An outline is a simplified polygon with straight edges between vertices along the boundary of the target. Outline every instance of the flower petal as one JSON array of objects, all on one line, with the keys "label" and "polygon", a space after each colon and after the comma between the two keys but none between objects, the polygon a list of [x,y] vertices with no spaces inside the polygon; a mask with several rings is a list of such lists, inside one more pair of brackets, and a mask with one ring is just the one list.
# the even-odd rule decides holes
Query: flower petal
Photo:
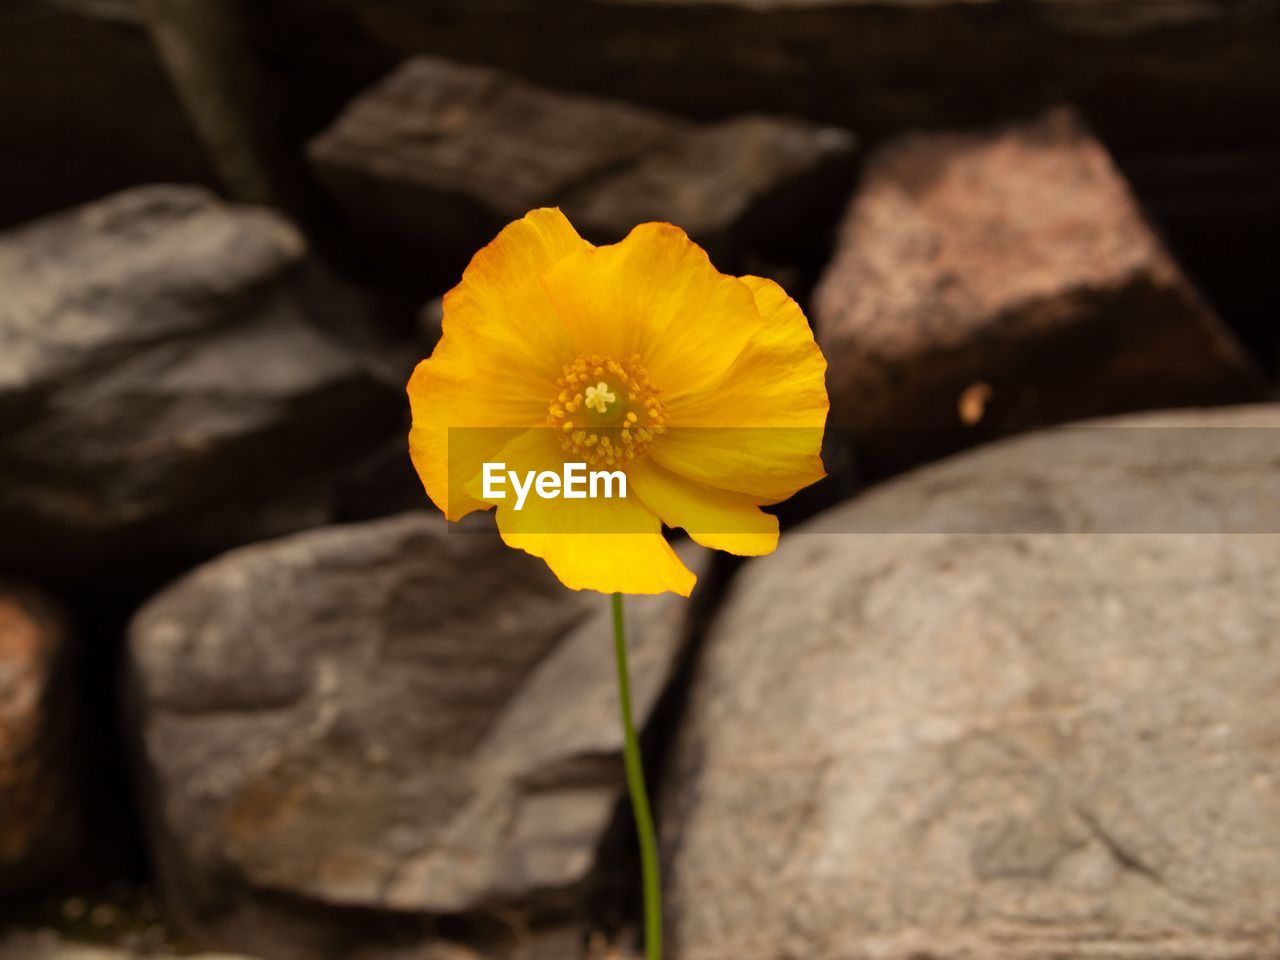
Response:
[{"label": "flower petal", "polygon": [[[413,419],[408,439],[411,459],[428,496],[449,520],[458,520],[470,512],[490,506],[467,493],[467,483],[481,471],[481,465],[514,436],[527,429],[530,416],[536,417],[538,409],[518,396],[490,397],[478,407],[474,401],[477,371],[468,363],[463,351],[441,341],[432,357],[419,363],[407,387]],[[473,425],[479,420],[486,420],[489,425]]]},{"label": "flower petal", "polygon": [[573,344],[569,332],[544,291],[540,278],[556,264],[571,256],[592,249],[557,208],[536,209],[503,229],[496,238],[474,256],[458,284],[443,299],[443,338],[462,337],[470,349],[501,365],[490,372],[505,378],[534,377],[539,383],[559,377],[564,364],[574,358]]},{"label": "flower petal", "polygon": [[[541,499],[531,492],[521,510],[516,510],[512,493],[497,502],[497,525],[505,544],[542,558],[565,585],[574,590],[590,589],[604,593],[654,594],[670,591],[688,597],[697,579],[662,536],[659,518],[629,489],[626,498],[604,499]],[[506,445],[497,458],[524,477],[528,470],[562,471],[563,455],[553,431],[543,428],[526,431]]]},{"label": "flower petal", "polygon": [[555,381],[573,351],[569,334],[542,289],[540,276],[555,263],[574,252],[591,248],[557,209],[541,209],[507,226],[491,243],[476,254],[457,285],[444,299],[443,334],[431,357],[418,365],[408,385],[413,421],[409,439],[411,457],[430,499],[453,521],[485,505],[465,491],[466,482],[478,475],[482,463],[520,431],[545,421],[548,403],[555,393]]},{"label": "flower petal", "polygon": [[719,427],[675,429],[669,432],[650,448],[648,456],[678,475],[717,489],[739,493],[759,505],[779,503],[826,476],[820,455],[822,428],[741,428]]},{"label": "flower petal", "polygon": [[823,427],[830,406],[825,386],[826,363],[803,312],[776,282],[748,275],[740,281],[751,290],[764,324],[736,357],[731,367],[718,380],[704,389],[667,402],[670,423],[681,426],[802,427]]},{"label": "flower petal", "polygon": [[713,489],[678,476],[650,460],[633,463],[628,470],[629,483],[641,499],[667,526],[683,528],[695,542],[705,547],[722,550],[741,556],[760,556],[773,552],[777,545],[779,534],[778,519],[765,513],[746,496]]},{"label": "flower petal", "polygon": [[739,279],[717,273],[704,252],[678,228],[666,223],[650,223],[638,226],[620,243],[579,252],[563,259],[544,276],[542,284],[570,331],[579,354],[598,354],[620,360],[638,355],[664,399],[704,387],[719,378],[763,325],[750,289]]},{"label": "flower petal", "polygon": [[741,279],[753,294],[765,324],[720,378],[700,391],[673,399],[667,406],[669,432],[651,447],[649,455],[673,472],[716,488],[748,494],[758,503],[778,502],[825,476],[819,453],[829,404],[825,387],[826,362],[798,305],[774,281],[750,276]]}]

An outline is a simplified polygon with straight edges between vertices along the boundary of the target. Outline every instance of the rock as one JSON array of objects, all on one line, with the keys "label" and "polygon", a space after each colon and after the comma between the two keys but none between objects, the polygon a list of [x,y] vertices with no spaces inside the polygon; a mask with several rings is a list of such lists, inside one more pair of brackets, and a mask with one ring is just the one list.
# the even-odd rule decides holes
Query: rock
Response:
[{"label": "rock", "polygon": [[1276,956],[1280,901],[1280,657],[1280,441],[1280,406],[1150,415],[1026,436],[920,470],[791,531],[775,554],[742,570],[708,636],[690,699],[664,810],[673,950],[684,960],[807,958],[1142,958]]},{"label": "rock", "polygon": [[63,619],[50,602],[30,592],[0,586],[0,898],[35,889],[63,865],[76,846],[81,826],[72,773],[71,739],[74,735],[74,691],[69,688],[67,641]]},{"label": "rock", "polygon": [[[137,615],[129,630],[132,694],[149,792],[146,798],[163,886],[190,925],[222,929],[216,943],[271,954],[236,932],[231,906],[243,903],[263,913],[251,924],[259,935],[282,893],[295,905],[297,926],[341,922],[336,906],[420,914],[450,914],[542,908],[573,909],[596,868],[596,852],[623,791],[607,603],[602,596],[567,591],[534,558],[505,548],[484,523],[449,529],[440,517],[419,513],[363,524],[324,529],[230,552],[166,589]],[[630,601],[637,717],[648,718],[684,644],[685,603],[672,597]]]},{"label": "rock", "polygon": [[0,564],[84,570],[111,560],[113,570],[142,558],[203,556],[227,546],[316,524],[328,516],[322,492],[336,470],[399,428],[403,402],[398,391],[378,381],[361,362],[310,326],[311,315],[322,308],[308,298],[304,240],[290,225],[266,210],[225,205],[199,188],[150,187],[132,190],[0,236],[0,345],[0,529]]},{"label": "rock", "polygon": [[0,114],[3,118],[4,189],[0,191],[0,226],[17,223],[137,184],[161,181],[213,183],[214,174],[168,81],[142,21],[140,0],[8,0],[0,5]]},{"label": "rock", "polygon": [[657,219],[678,223],[706,248],[725,270],[757,258],[787,257],[821,244],[832,222],[834,199],[842,196],[852,172],[852,139],[845,131],[788,120],[752,116],[701,125],[617,102],[544,90],[499,71],[418,56],[404,64],[383,82],[355,100],[331,127],[311,142],[308,151],[316,172],[353,225],[421,273],[426,263],[440,280],[452,284],[472,253],[506,224],[538,206],[559,205],[585,236],[605,243],[619,240],[637,223]]},{"label": "rock", "polygon": [[874,462],[889,470],[986,437],[1036,424],[1145,408],[1258,399],[1264,394],[1260,375],[1182,274],[1147,223],[1105,150],[1070,111],[1056,110],[1029,124],[981,134],[932,134],[907,136],[874,154],[846,216],[837,253],[815,292],[813,314],[820,342],[828,358],[833,422],[850,428]]},{"label": "rock", "polygon": [[[148,960],[156,955],[150,952],[138,952],[128,949],[93,945],[62,940],[50,932],[13,934],[0,941],[0,960]],[[186,960],[250,960],[250,958],[225,954],[202,954],[186,956]]]}]

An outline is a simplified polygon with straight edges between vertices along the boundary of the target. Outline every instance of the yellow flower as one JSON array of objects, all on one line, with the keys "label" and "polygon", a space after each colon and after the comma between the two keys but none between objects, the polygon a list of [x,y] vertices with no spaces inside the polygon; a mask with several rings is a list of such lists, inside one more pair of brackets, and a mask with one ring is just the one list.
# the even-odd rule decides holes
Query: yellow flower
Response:
[{"label": "yellow flower", "polygon": [[[498,530],[506,543],[543,559],[567,587],[605,592],[689,594],[696,579],[662,537],[661,524],[683,528],[697,544],[741,555],[764,555],[777,547],[778,520],[761,510],[825,476],[819,453],[828,404],[824,380],[826,364],[799,306],[772,280],[718,274],[703,251],[673,225],[651,222],[637,227],[619,244],[597,247],[582,239],[558,209],[540,209],[511,224],[473,258],[459,283],[444,299],[443,335],[430,358],[419,363],[408,386],[414,422],[409,436],[412,460],[429,496],[451,521],[496,505]],[[571,499],[530,495],[518,510],[510,487],[485,489],[485,464],[499,464],[519,477],[536,470],[562,473],[565,463],[585,463],[590,471],[622,471],[627,485],[626,497]]]}]

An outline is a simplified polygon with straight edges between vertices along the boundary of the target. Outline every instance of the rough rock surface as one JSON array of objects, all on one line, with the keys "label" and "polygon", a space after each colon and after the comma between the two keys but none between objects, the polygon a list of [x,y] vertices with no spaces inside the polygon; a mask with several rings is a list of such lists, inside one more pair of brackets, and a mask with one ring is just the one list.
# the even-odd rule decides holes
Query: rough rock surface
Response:
[{"label": "rough rock surface", "polygon": [[0,563],[50,563],[60,570],[110,558],[113,564],[158,552],[202,553],[322,521],[307,495],[349,458],[368,449],[397,428],[403,400],[358,361],[310,326],[303,239],[290,225],[266,210],[225,205],[200,188],[150,187],[132,190],[0,236],[0,500]]},{"label": "rough rock surface", "polygon": [[[62,940],[50,933],[15,933],[0,941],[0,960],[147,960],[157,955],[150,952],[138,952],[128,949],[91,945]],[[251,958],[226,954],[201,953],[196,955],[187,955],[185,960],[251,960]]]},{"label": "rough rock surface", "polygon": [[748,116],[703,126],[617,102],[544,90],[499,71],[422,57],[409,60],[383,82],[359,98],[308,149],[316,172],[356,225],[418,266],[432,263],[451,282],[473,251],[509,222],[538,206],[558,205],[589,239],[614,243],[640,221],[667,220],[683,227],[726,268],[747,262],[752,255],[784,256],[823,241],[852,172],[852,138],[844,131],[790,120]]},{"label": "rough rock surface", "polygon": [[[1066,110],[1054,110],[1036,122],[988,133],[910,135],[882,149],[870,161],[842,228],[838,251],[814,294],[813,318],[829,363],[834,423],[850,426],[866,446],[893,465],[1009,429],[1136,409],[1261,398],[1260,376],[1162,247],[1103,146]],[[991,390],[977,432],[964,424],[957,402],[965,389],[978,382]]]},{"label": "rough rock surface", "polygon": [[[539,562],[504,546],[484,525],[450,529],[438,516],[419,513],[363,524],[328,528],[230,552],[167,589],[140,612],[130,627],[131,674],[162,880],[173,901],[217,924],[216,914],[265,892],[287,893],[295,903],[448,914],[535,904],[571,907],[595,868],[595,854],[621,794],[622,772],[606,603],[598,595],[569,592]],[[638,718],[647,718],[683,645],[686,600],[638,597],[630,606]],[[245,939],[223,939],[228,946],[268,953]]]},{"label": "rough rock surface", "polygon": [[73,691],[69,690],[67,642],[62,618],[48,602],[29,592],[0,587],[0,897],[34,888],[65,860],[77,842],[80,822],[73,800],[71,740],[73,733]]},{"label": "rough rock surface", "polygon": [[[1280,953],[1280,740],[1280,406],[1211,413],[1163,414],[1023,437],[919,471],[790,532],[775,555],[751,563],[739,576],[708,638],[684,724],[666,812],[669,914],[680,960],[967,958],[1272,957]],[[1129,506],[1107,517],[1081,507],[1074,481],[1092,472]],[[1167,530],[1239,531],[1188,536],[1165,533],[1115,534],[1119,520],[1144,504],[1157,504]],[[1106,460],[1089,464],[1089,447],[1061,447],[1096,434]]]}]

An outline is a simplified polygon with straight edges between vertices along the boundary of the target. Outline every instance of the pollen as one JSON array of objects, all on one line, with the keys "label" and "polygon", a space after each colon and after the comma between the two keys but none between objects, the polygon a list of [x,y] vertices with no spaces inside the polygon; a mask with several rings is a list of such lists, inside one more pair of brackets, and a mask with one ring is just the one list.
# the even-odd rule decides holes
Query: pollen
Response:
[{"label": "pollen", "polygon": [[[592,355],[581,357],[564,367],[548,406],[548,425],[558,428],[562,450],[594,467],[617,468],[644,455],[655,438],[665,432],[667,415],[665,408],[638,355],[621,360],[605,356]],[[568,415],[576,412],[572,421]]]}]

